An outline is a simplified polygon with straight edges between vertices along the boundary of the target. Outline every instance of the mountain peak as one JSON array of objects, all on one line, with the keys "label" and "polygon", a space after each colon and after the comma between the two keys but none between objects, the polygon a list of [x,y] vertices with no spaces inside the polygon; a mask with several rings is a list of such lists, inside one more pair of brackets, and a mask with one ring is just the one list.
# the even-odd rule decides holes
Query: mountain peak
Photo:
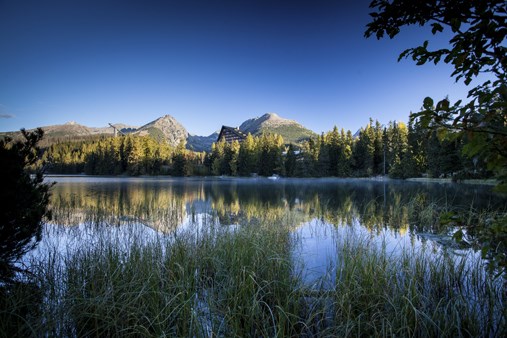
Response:
[{"label": "mountain peak", "polygon": [[176,146],[182,139],[186,139],[188,136],[188,131],[172,116],[167,114],[139,128],[136,133],[143,136],[148,135],[159,141],[166,141],[173,146]]},{"label": "mountain peak", "polygon": [[264,119],[264,117],[266,118],[270,118],[277,119],[275,118],[281,119],[281,118],[278,114],[274,113],[267,113],[262,116]]},{"label": "mountain peak", "polygon": [[[186,140],[188,149],[199,151],[210,151],[212,143],[216,141],[218,135],[218,131],[208,136],[189,135],[188,131],[171,115],[166,114],[140,127],[127,125],[120,123],[116,123],[101,128],[89,127],[80,124],[73,121],[69,121],[62,125],[55,125],[42,127],[45,132],[45,139],[49,145],[63,138],[77,138],[83,139],[97,135],[114,135],[114,128],[125,134],[131,134],[143,136],[150,136],[156,140],[166,142],[173,146],[177,146],[182,140]],[[250,133],[256,136],[266,133],[281,135],[287,143],[293,142],[297,143],[316,135],[314,132],[306,128],[294,120],[286,119],[273,112],[244,121],[238,128],[245,133]]]},{"label": "mountain peak", "polygon": [[254,135],[258,135],[264,133],[269,133],[278,134],[282,136],[286,142],[297,142],[315,135],[315,133],[307,129],[297,122],[293,120],[286,119],[281,117],[275,113],[267,113],[259,117],[247,120],[240,125],[239,129],[245,133],[250,133]]}]

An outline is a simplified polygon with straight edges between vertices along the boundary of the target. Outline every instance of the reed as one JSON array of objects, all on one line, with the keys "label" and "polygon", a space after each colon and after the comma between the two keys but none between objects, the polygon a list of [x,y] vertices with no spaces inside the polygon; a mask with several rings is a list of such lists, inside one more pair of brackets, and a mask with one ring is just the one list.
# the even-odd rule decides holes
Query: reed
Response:
[{"label": "reed", "polygon": [[501,280],[492,278],[477,257],[470,254],[460,257],[442,250],[436,253],[423,248],[398,248],[394,252],[387,243],[351,232],[336,232],[336,266],[330,266],[329,276],[334,271],[334,288],[308,286],[293,265],[293,248],[300,239],[293,235],[293,216],[289,213],[275,222],[268,218],[240,226],[225,226],[204,217],[204,224],[193,222],[184,230],[170,234],[156,233],[147,236],[146,231],[136,223],[98,228],[95,220],[82,231],[70,229],[57,230],[68,232],[64,245],[53,245],[40,257],[34,257],[30,265],[33,272],[29,282],[38,292],[22,287],[10,290],[3,289],[0,312],[0,328],[3,335],[115,337],[125,336],[148,337],[176,336],[180,337],[245,336],[269,337],[302,336],[500,336],[506,332],[505,313],[505,286]]},{"label": "reed", "polygon": [[502,280],[491,278],[477,254],[469,253],[459,257],[444,250],[436,254],[425,248],[403,248],[395,254],[388,251],[386,243],[376,244],[369,239],[345,238],[338,245],[339,259],[335,292],[334,315],[334,333],[340,336],[358,335],[365,336],[497,336],[506,331],[505,314],[505,292]]}]

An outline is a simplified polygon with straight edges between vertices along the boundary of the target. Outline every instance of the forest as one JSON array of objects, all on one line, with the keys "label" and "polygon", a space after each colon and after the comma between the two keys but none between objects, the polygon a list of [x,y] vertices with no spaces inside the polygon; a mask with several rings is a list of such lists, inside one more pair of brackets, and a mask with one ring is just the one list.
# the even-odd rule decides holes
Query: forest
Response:
[{"label": "forest", "polygon": [[488,171],[484,160],[477,156],[471,158],[465,155],[466,142],[464,133],[440,135],[437,130],[425,129],[418,119],[411,119],[408,124],[394,121],[384,125],[372,119],[354,135],[350,130],[339,129],[335,126],[332,130],[298,144],[286,143],[280,135],[268,134],[253,136],[249,134],[243,142],[228,143],[224,141],[214,143],[210,152],[196,152],[186,149],[184,140],[175,148],[164,142],[158,142],[148,136],[140,136],[98,137],[86,140],[57,142],[45,148],[42,158],[48,173],[59,174],[123,175],[222,176],[265,176],[278,175],[284,177],[363,177],[388,176],[392,178],[424,177],[447,177],[456,180],[491,177],[492,173]]}]

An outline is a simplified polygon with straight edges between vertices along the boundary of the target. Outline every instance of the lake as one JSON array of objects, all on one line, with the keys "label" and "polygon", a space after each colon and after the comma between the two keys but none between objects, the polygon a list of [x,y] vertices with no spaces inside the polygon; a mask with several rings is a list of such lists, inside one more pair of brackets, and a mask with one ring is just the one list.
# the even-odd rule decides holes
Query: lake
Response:
[{"label": "lake", "polygon": [[451,238],[456,227],[437,224],[437,212],[449,210],[492,210],[505,207],[507,199],[494,193],[490,186],[410,182],[393,180],[349,179],[312,179],[222,178],[150,178],[82,177],[54,176],[47,179],[57,182],[52,191],[52,221],[46,225],[44,240],[33,254],[41,255],[49,248],[59,247],[62,252],[75,250],[92,243],[102,228],[114,228],[117,236],[122,237],[122,229],[136,227],[137,237],[150,238],[154,236],[176,236],[182,232],[199,232],[204,223],[227,229],[263,222],[289,222],[296,244],[293,249],[294,262],[306,281],[321,285],[334,282],[336,259],[336,241],[345,235],[368,238],[394,252],[409,247],[416,250],[423,247],[435,251],[446,250],[460,256],[466,250]]},{"label": "lake", "polygon": [[454,241],[453,236],[462,223],[473,224],[480,218],[491,217],[492,210],[505,210],[506,200],[487,186],[406,182],[393,180],[354,179],[180,178],[73,177],[55,176],[46,179],[55,182],[51,199],[52,220],[44,224],[41,243],[21,261],[31,272],[26,275],[28,292],[23,285],[12,292],[12,305],[6,306],[10,313],[25,311],[26,304],[37,310],[27,325],[38,336],[115,336],[119,335],[216,337],[247,336],[505,336],[506,280],[491,273],[477,248],[473,249],[474,234],[464,231],[463,242]]}]

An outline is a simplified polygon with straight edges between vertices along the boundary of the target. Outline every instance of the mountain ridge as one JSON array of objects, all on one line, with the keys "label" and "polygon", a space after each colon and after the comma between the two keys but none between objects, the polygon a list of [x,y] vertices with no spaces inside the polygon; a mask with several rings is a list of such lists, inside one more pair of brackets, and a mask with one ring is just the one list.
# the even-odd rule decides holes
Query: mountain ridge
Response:
[{"label": "mountain ridge", "polygon": [[[217,141],[218,135],[218,130],[207,136],[202,136],[190,134],[182,124],[172,116],[167,114],[158,118],[139,127],[120,123],[115,123],[105,127],[90,127],[71,121],[58,125],[41,126],[45,133],[45,140],[44,145],[63,140],[84,139],[103,136],[111,136],[115,134],[115,129],[122,134],[131,134],[143,136],[149,136],[158,141],[165,141],[173,146],[177,146],[184,139],[187,143],[187,149],[198,151],[210,151],[212,143]],[[267,133],[276,133],[281,135],[287,143],[297,143],[316,134],[296,121],[281,117],[275,113],[268,113],[259,117],[251,118],[244,121],[238,128],[244,132],[257,136]],[[20,131],[12,131],[10,132],[0,132],[0,137],[4,136],[19,137]]]}]

